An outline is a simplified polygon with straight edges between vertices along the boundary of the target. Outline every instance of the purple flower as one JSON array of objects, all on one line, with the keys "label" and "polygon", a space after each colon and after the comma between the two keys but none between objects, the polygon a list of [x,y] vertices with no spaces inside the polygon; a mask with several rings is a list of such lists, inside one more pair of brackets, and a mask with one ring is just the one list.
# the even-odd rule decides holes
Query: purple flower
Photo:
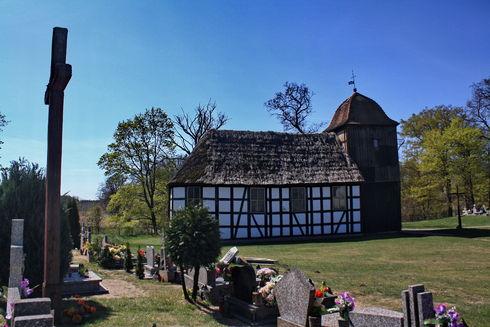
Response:
[{"label": "purple flower", "polygon": [[21,293],[24,297],[28,297],[29,296],[33,293],[33,289],[29,288],[29,280],[25,278],[20,282],[20,289]]},{"label": "purple flower", "polygon": [[446,314],[447,306],[444,304],[440,304],[436,307],[435,311],[437,315],[443,315],[445,312]]}]

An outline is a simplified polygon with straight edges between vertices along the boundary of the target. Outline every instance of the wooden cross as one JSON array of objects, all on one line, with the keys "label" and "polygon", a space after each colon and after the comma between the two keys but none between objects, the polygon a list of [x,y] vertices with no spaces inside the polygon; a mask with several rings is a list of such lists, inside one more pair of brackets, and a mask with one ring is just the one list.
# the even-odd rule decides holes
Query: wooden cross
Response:
[{"label": "wooden cross", "polygon": [[53,31],[51,65],[51,72],[44,98],[45,105],[49,105],[48,134],[46,184],[45,209],[44,252],[44,267],[43,296],[51,298],[52,306],[55,311],[55,321],[59,322],[61,315],[61,300],[60,251],[60,214],[61,208],[60,197],[62,146],[63,108],[64,98],[64,91],[72,75],[71,65],[66,64],[67,28],[54,27]]}]

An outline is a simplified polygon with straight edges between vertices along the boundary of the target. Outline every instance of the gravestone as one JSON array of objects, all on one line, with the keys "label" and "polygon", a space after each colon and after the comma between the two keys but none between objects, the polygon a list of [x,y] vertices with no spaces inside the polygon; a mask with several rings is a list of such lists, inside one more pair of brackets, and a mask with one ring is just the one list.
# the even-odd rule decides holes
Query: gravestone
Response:
[{"label": "gravestone", "polygon": [[23,241],[23,229],[24,221],[21,219],[12,219],[11,236],[10,259],[10,263],[9,280],[8,287],[19,287],[22,277],[24,264]]},{"label": "gravestone", "polygon": [[306,326],[307,324],[309,311],[314,300],[314,293],[315,289],[313,283],[305,276],[303,272],[297,269],[293,269],[284,275],[282,279],[277,283],[274,290],[280,316],[277,320],[277,327],[288,326]]},{"label": "gravestone", "polygon": [[402,300],[402,305],[404,316],[404,327],[424,327],[423,321],[430,318],[434,317],[432,294],[429,292],[425,292],[425,288],[423,284],[418,284],[409,286],[408,290],[404,290],[401,294]]},{"label": "gravestone", "polygon": [[225,265],[229,265],[235,258],[238,253],[239,252],[237,247],[232,247],[223,257],[219,262],[225,264]]},{"label": "gravestone", "polygon": [[145,278],[150,279],[148,278],[153,278],[153,276],[157,270],[154,265],[154,263],[155,251],[153,246],[147,246],[146,249],[145,255],[146,259],[146,263],[144,266],[144,270]]},{"label": "gravestone", "polygon": [[432,293],[430,292],[423,292],[417,294],[418,313],[419,321],[419,326],[423,327],[424,325],[424,321],[431,318],[434,318],[435,316]]},{"label": "gravestone", "polygon": [[368,307],[364,308],[357,308],[353,311],[349,313],[350,325],[352,327],[369,327],[373,326],[380,327],[403,327],[404,322],[403,314],[400,312],[378,307]]},{"label": "gravestone", "polygon": [[237,263],[241,266],[234,266],[231,270],[231,276],[233,288],[233,296],[247,303],[252,304],[252,294],[255,290],[257,286],[255,269],[251,265],[245,261],[239,259]]}]

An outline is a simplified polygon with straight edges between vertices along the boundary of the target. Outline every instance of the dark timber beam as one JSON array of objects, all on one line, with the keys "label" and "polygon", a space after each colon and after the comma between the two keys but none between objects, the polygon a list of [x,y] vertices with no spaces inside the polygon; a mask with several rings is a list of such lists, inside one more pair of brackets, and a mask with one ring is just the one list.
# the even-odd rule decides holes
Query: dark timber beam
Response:
[{"label": "dark timber beam", "polygon": [[60,255],[60,213],[61,209],[60,198],[62,147],[63,110],[64,98],[64,91],[72,75],[72,66],[66,63],[67,35],[68,29],[56,27],[53,30],[52,46],[51,73],[44,99],[46,105],[49,105],[47,158],[46,181],[44,241],[44,269],[43,296],[51,299],[53,308],[55,312],[55,321],[59,323],[61,315],[61,284]]}]

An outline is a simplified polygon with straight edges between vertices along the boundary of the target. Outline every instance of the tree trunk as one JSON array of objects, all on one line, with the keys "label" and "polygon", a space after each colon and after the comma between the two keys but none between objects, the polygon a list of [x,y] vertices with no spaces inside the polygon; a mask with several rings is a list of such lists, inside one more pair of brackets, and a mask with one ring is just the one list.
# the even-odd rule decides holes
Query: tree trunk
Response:
[{"label": "tree trunk", "polygon": [[189,295],[186,288],[184,274],[184,267],[182,266],[180,266],[181,278],[181,284],[184,295],[185,300],[189,302],[189,303],[193,303],[191,299],[190,300]]},{"label": "tree trunk", "polygon": [[451,180],[447,179],[446,181],[445,190],[446,196],[447,214],[448,217],[452,217],[453,215],[452,201],[451,190]]},{"label": "tree trunk", "polygon": [[195,302],[196,301],[198,288],[198,283],[200,266],[195,266],[194,269],[193,283],[192,298]]},{"label": "tree trunk", "polygon": [[153,232],[154,236],[155,235],[158,233],[157,226],[156,216],[153,210],[153,208],[150,208],[151,220]]}]

